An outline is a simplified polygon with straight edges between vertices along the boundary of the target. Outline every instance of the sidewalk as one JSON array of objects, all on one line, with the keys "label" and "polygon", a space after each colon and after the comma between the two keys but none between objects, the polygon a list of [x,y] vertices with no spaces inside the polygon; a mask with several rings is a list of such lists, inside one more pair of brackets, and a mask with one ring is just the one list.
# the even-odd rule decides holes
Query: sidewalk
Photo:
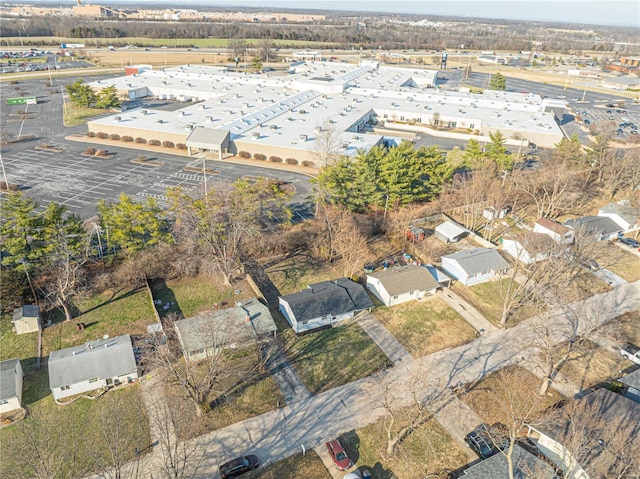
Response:
[{"label": "sidewalk", "polygon": [[358,319],[358,323],[362,328],[372,339],[395,365],[402,363],[407,363],[413,361],[413,357],[404,347],[385,327],[373,314],[370,313]]},{"label": "sidewalk", "polygon": [[441,298],[476,330],[480,335],[500,330],[490,322],[472,306],[449,288],[442,291],[437,292],[436,296]]},{"label": "sidewalk", "polygon": [[301,401],[310,397],[311,395],[295,369],[288,360],[280,342],[276,339],[269,342],[268,360],[267,365],[278,386],[284,397],[285,404],[290,405],[295,402]]}]

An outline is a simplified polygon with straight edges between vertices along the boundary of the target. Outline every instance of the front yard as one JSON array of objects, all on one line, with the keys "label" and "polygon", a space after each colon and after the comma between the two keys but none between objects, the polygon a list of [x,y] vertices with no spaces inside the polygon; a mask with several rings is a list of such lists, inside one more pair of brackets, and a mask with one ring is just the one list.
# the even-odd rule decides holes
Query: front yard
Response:
[{"label": "front yard", "polygon": [[[421,477],[446,477],[445,472],[457,469],[469,462],[467,456],[435,419],[430,419],[416,428],[398,447],[394,455],[390,456],[386,453],[387,440],[386,425],[384,421],[377,422],[362,429],[345,434],[339,438],[349,456],[358,467],[368,468],[375,479],[411,479]],[[402,411],[398,411],[398,420],[393,429],[395,432],[404,425]]]},{"label": "front yard", "polygon": [[356,323],[353,323],[315,332],[297,337],[290,328],[279,336],[286,342],[284,346],[289,360],[294,366],[306,386],[312,394],[317,394],[365,377],[391,366],[391,362],[361,327]]},{"label": "front yard", "polygon": [[602,348],[590,341],[586,341],[574,350],[569,359],[560,369],[560,373],[570,381],[576,384],[581,389],[585,389],[605,381],[616,379],[619,375],[619,371],[632,364],[625,360],[619,355]]},{"label": "front yard", "polygon": [[405,348],[416,358],[444,349],[457,346],[472,341],[476,336],[476,331],[456,312],[452,309],[440,298],[433,296],[429,296],[417,301],[413,301],[389,308],[385,307],[378,307],[373,313]]},{"label": "front yard", "polygon": [[327,470],[324,464],[314,450],[308,450],[304,455],[299,453],[269,466],[249,473],[244,476],[250,479],[296,479],[300,478],[311,479],[330,479],[332,476]]},{"label": "front yard", "polygon": [[615,262],[612,264],[605,267],[628,282],[634,282],[640,279],[640,259],[632,253],[628,252],[621,248],[616,248],[621,250],[616,253]]}]

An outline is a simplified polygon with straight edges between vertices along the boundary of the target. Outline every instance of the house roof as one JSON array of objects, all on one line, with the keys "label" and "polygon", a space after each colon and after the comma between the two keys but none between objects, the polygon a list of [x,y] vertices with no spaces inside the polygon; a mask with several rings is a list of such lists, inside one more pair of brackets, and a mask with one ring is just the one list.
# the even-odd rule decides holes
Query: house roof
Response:
[{"label": "house roof", "polygon": [[620,203],[610,203],[600,209],[598,213],[599,216],[604,215],[616,215],[623,219],[627,223],[631,225],[635,225],[638,219],[633,207],[630,206],[630,204]]},{"label": "house roof", "polygon": [[392,296],[414,291],[427,291],[437,289],[440,285],[431,274],[428,269],[423,266],[413,265],[404,265],[406,266],[393,267],[384,271],[369,274],[369,276],[378,279],[387,292]]},{"label": "house roof", "polygon": [[549,236],[543,233],[538,233],[528,232],[517,235],[513,238],[504,238],[504,240],[513,239],[511,240],[516,241],[530,254],[539,254],[548,252],[557,248],[558,244]]},{"label": "house roof", "polygon": [[468,232],[468,230],[461,226],[449,221],[447,221],[435,227],[435,231],[450,239],[452,239],[464,233]]},{"label": "house roof", "polygon": [[635,389],[640,390],[640,369],[639,369],[619,379],[620,382]]},{"label": "house roof", "polygon": [[[552,467],[537,457],[516,444],[514,448],[512,457],[514,466],[514,479],[528,479],[536,475],[536,477],[552,477],[554,471]],[[506,456],[500,452],[490,457],[465,470],[464,479],[509,479],[509,467]]]},{"label": "house roof", "polygon": [[40,314],[40,310],[39,306],[33,305],[23,305],[22,307],[14,309],[13,314],[12,322],[18,321],[24,318],[39,318]]},{"label": "house roof", "polygon": [[222,310],[208,311],[201,313],[197,316],[176,321],[174,325],[179,332],[184,347],[187,352],[191,352],[214,347],[222,347],[234,343],[244,343],[256,340],[258,335],[266,334],[278,330],[268,308],[261,303],[256,297],[252,299],[239,303],[234,307]]},{"label": "house roof", "polygon": [[465,272],[470,275],[491,271],[498,271],[506,269],[510,267],[506,260],[494,249],[482,248],[467,250],[461,250],[455,253],[443,256],[443,259],[447,258],[456,261]]},{"label": "house roof", "polygon": [[280,297],[282,300],[288,303],[295,317],[297,322],[324,316],[330,314],[334,316],[350,312],[368,309],[374,306],[371,300],[362,286],[346,278],[326,281],[310,285],[306,290]]},{"label": "house roof", "polygon": [[608,217],[590,216],[584,216],[584,217],[568,220],[564,224],[574,229],[580,229],[587,234],[595,234],[608,235],[620,232],[623,230],[614,220]]},{"label": "house roof", "polygon": [[15,373],[16,364],[19,363],[19,359],[11,359],[0,362],[0,400],[8,399],[17,396]]},{"label": "house roof", "polygon": [[541,226],[558,234],[563,235],[571,229],[561,224],[558,222],[551,219],[544,217],[546,218],[540,218],[534,222]]},{"label": "house roof", "polygon": [[451,278],[446,274],[442,271],[436,267],[432,265],[425,265],[426,269],[427,268],[430,273],[438,283],[447,283],[451,281]]},{"label": "house roof", "polygon": [[229,130],[200,127],[196,127],[186,139],[186,145],[192,147],[198,148],[219,150],[229,145],[229,140],[230,134]]},{"label": "house roof", "polygon": [[95,377],[102,379],[125,375],[137,371],[130,335],[126,335],[110,338],[105,338],[85,343],[85,344],[51,352],[48,360],[49,380],[51,389],[79,383]]}]

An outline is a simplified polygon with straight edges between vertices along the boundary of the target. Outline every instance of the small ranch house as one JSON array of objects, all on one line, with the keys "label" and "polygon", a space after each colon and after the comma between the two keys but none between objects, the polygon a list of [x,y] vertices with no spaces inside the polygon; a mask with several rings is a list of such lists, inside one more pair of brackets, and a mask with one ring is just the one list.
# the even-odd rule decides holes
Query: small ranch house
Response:
[{"label": "small ranch house", "polygon": [[434,294],[440,285],[425,266],[407,265],[405,266],[393,267],[384,271],[374,273],[367,275],[367,288],[387,307],[422,298],[425,294]]},{"label": "small ranch house", "polygon": [[600,209],[598,212],[598,217],[607,217],[611,219],[615,222],[626,232],[636,229],[638,219],[634,209],[627,200],[617,203],[610,203]]},{"label": "small ranch house", "polygon": [[48,363],[50,388],[56,401],[75,395],[106,387],[114,386],[135,381],[138,377],[137,368],[130,336],[128,334],[112,338],[105,338],[69,348],[51,352]]},{"label": "small ranch house", "polygon": [[503,238],[502,243],[502,249],[511,256],[526,264],[530,264],[539,261],[545,260],[558,251],[559,247],[557,243],[550,237],[541,233],[533,233],[529,232],[524,234],[518,235],[512,238]]},{"label": "small ranch house", "polygon": [[570,228],[559,223],[558,222],[548,218],[540,218],[534,223],[533,232],[544,234],[550,237],[558,244],[573,244],[573,230]]},{"label": "small ranch house", "polygon": [[[527,479],[535,477],[540,478],[550,478],[554,477],[554,469],[545,462],[516,444],[514,447],[512,457],[514,478],[519,479]],[[465,470],[461,479],[510,479],[509,466],[505,454],[498,453],[477,463]]]},{"label": "small ranch house", "polygon": [[489,280],[497,274],[503,273],[510,267],[506,260],[502,257],[498,251],[486,248],[478,248],[470,250],[463,250],[442,257],[442,269],[450,276],[459,281],[463,284],[469,286]]},{"label": "small ranch house", "polygon": [[174,323],[176,333],[186,360],[191,361],[197,361],[213,355],[222,348],[243,348],[255,343],[259,337],[276,334],[277,328],[269,309],[256,298],[252,298],[228,309],[204,312],[194,317],[179,320]]},{"label": "small ranch house", "polygon": [[33,305],[25,305],[14,310],[13,313],[12,321],[16,334],[22,334],[39,331],[41,329],[40,314],[40,310],[39,306]]},{"label": "small ranch house", "polygon": [[374,305],[362,286],[346,278],[326,281],[310,285],[306,289],[299,292],[279,297],[279,309],[296,333],[308,331],[319,328],[332,326],[336,322],[351,318],[358,312],[371,309]]},{"label": "small ranch house", "polygon": [[586,216],[565,221],[565,225],[573,229],[575,237],[596,241],[605,241],[617,238],[619,234],[625,230],[611,218],[598,216]]},{"label": "small ranch house", "polygon": [[10,413],[21,408],[23,377],[24,376],[20,361],[19,359],[11,359],[0,362],[0,414]]}]

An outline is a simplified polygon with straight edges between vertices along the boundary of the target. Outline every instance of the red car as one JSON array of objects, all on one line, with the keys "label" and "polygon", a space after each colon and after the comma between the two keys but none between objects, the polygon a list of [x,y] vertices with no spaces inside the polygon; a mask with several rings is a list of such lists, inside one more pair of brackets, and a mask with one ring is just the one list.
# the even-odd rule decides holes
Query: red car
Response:
[{"label": "red car", "polygon": [[331,441],[326,443],[327,450],[338,468],[342,471],[346,470],[352,466],[352,462],[346,453],[343,447],[337,439]]}]

